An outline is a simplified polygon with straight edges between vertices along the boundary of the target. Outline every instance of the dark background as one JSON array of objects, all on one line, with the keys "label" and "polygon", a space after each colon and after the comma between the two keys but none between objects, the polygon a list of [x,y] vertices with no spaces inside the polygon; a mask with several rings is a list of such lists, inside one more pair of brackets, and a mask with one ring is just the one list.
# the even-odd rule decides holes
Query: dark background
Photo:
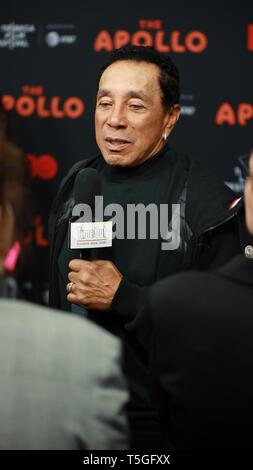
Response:
[{"label": "dark background", "polygon": [[[248,1],[228,2],[166,1],[158,0],[151,2],[103,2],[72,0],[33,2],[13,0],[2,2],[0,12],[0,53],[1,57],[0,90],[5,108],[12,99],[12,109],[8,110],[12,138],[26,151],[30,164],[35,220],[29,259],[24,276],[24,288],[28,297],[33,300],[46,302],[48,258],[47,227],[49,210],[61,179],[75,162],[97,152],[94,134],[94,112],[96,77],[108,54],[106,50],[94,51],[94,44],[102,30],[107,30],[108,44],[114,47],[114,35],[119,30],[128,31],[131,42],[136,31],[146,31],[154,44],[158,30],[164,31],[163,43],[173,49],[173,39],[178,32],[180,45],[184,52],[169,51],[180,71],[182,90],[182,115],[170,141],[177,150],[185,152],[197,159],[214,171],[238,193],[242,192],[247,160],[253,141],[252,135],[253,101],[252,71],[253,49],[253,3]],[[83,113],[74,118],[52,116],[52,97],[58,97],[60,111],[71,97],[77,97],[85,108]],[[197,53],[189,49],[189,35],[194,31],[200,31],[207,40],[207,46]],[[217,124],[216,117],[218,111],[224,103],[228,103],[231,121]],[[27,95],[35,110],[28,116],[23,116],[20,98]],[[140,26],[140,20],[161,20],[158,29]],[[48,117],[43,117],[37,110],[39,97],[43,97]],[[27,24],[33,32],[24,33]],[[247,119],[242,113],[246,109]]]}]

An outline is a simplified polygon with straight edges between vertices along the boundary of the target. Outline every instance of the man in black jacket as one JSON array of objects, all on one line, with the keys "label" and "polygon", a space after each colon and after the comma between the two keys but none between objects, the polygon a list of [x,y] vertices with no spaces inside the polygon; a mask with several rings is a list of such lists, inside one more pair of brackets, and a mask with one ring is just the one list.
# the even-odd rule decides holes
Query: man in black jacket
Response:
[{"label": "man in black jacket", "polygon": [[[245,256],[239,255],[224,266],[212,272],[203,272],[193,271],[172,276],[159,282],[150,289],[149,309],[143,317],[142,329],[146,329],[152,336],[150,347],[156,385],[158,393],[166,444],[178,449],[190,450],[211,449],[251,449],[253,440],[253,405],[252,401],[253,383],[251,373],[253,366],[253,318],[252,314],[253,292],[253,248],[249,245]],[[251,161],[251,175],[246,184],[245,197],[247,228],[253,235],[253,155]]]},{"label": "man in black jacket", "polygon": [[[79,313],[89,310],[91,318],[123,339],[125,351],[125,370],[131,391],[130,418],[134,423],[134,433],[133,442],[139,447],[156,441],[152,434],[144,436],[144,430],[151,429],[150,423],[155,420],[148,391],[148,374],[139,346],[128,331],[137,314],[144,306],[147,287],[168,275],[194,267],[204,269],[219,266],[246,247],[243,233],[239,233],[239,222],[242,210],[242,202],[214,176],[186,157],[179,155],[168,146],[168,139],[179,117],[179,81],[178,70],[169,57],[165,57],[149,47],[126,46],[114,52],[102,70],[98,87],[96,110],[96,139],[101,152],[98,156],[84,160],[75,165],[63,181],[55,201],[51,216],[50,305],[70,311],[73,304],[80,306]],[[151,237],[152,223],[144,239],[138,239],[139,225],[135,229],[135,237],[114,238],[111,250],[100,249],[92,261],[73,259],[73,254],[67,247],[67,228],[74,204],[73,191],[76,176],[81,169],[90,167],[97,170],[101,179],[105,207],[115,202],[123,209],[125,220],[128,206],[141,204],[145,207],[167,205],[168,210],[167,225],[171,232],[177,231],[178,241],[173,249],[163,249],[164,237],[159,234],[158,238]],[[180,206],[180,221],[175,228],[170,210],[173,204]]]}]

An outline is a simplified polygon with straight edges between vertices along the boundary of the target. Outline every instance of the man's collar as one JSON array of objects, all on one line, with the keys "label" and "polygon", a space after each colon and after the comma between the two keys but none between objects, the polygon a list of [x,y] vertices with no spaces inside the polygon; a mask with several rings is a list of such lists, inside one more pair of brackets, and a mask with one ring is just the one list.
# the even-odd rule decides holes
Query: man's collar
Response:
[{"label": "man's collar", "polygon": [[225,265],[217,270],[216,270],[214,274],[222,276],[241,283],[246,284],[253,285],[253,259],[247,258],[242,255],[236,257],[231,260]]}]

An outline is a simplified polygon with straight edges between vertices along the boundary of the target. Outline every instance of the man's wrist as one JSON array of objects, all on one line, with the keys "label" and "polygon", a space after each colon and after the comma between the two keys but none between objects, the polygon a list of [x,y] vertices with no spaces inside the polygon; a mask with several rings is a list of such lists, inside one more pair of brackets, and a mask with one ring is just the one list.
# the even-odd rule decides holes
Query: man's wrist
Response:
[{"label": "man's wrist", "polygon": [[112,302],[111,309],[115,312],[125,317],[134,317],[139,310],[139,305],[145,288],[131,282],[124,277],[123,277],[116,292]]}]

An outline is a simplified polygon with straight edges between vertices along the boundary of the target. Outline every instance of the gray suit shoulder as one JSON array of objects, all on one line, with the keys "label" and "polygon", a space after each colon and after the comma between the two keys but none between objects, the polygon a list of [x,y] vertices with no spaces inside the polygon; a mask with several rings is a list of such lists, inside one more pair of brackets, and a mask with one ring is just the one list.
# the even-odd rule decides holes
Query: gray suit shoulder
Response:
[{"label": "gray suit shoulder", "polygon": [[[121,346],[119,340],[101,328],[84,319],[24,302],[0,300],[0,307],[0,357],[8,357],[8,374],[6,374],[6,365],[0,361],[0,371],[2,379],[5,378],[5,399],[0,397],[0,416],[2,408],[14,407],[14,415],[22,416],[18,403],[23,410],[29,409],[33,427],[37,431],[31,436],[9,436],[6,442],[7,448],[12,448],[12,437],[21,447],[26,444],[30,448],[76,448],[78,441],[78,448],[102,449],[127,448],[127,427],[125,413],[125,407],[128,397],[125,381],[121,369]],[[11,403],[7,396],[8,388],[16,387],[15,393],[17,402]],[[3,428],[8,425],[6,415],[1,421],[4,425],[0,434],[0,442],[5,432]],[[44,428],[36,425],[43,414]],[[60,427],[65,428],[61,435],[56,431]],[[18,368],[20,376],[18,381],[15,372]],[[22,389],[21,397],[18,387]],[[43,387],[39,386],[43,381]]]}]

